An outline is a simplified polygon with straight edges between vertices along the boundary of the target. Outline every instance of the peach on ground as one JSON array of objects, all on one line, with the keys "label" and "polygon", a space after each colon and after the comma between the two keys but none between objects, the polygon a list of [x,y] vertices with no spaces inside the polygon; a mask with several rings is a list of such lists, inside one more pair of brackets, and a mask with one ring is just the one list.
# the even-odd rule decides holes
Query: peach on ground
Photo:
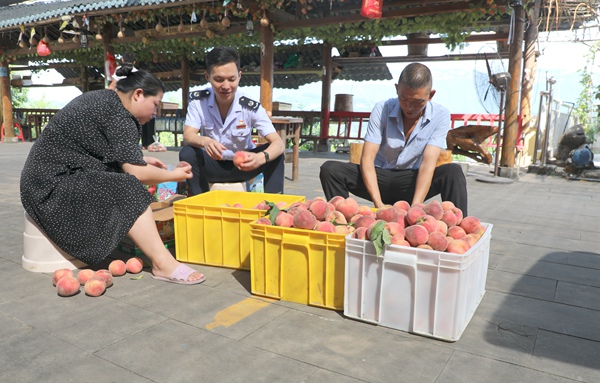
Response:
[{"label": "peach on ground", "polygon": [[416,223],[417,225],[421,225],[425,227],[429,233],[431,233],[437,230],[438,226],[437,222],[438,222],[433,216],[429,215],[426,215],[419,218]]},{"label": "peach on ground", "polygon": [[318,221],[314,230],[317,231],[334,233],[336,229],[336,226],[332,223],[328,221]]},{"label": "peach on ground", "polygon": [[407,212],[407,214],[405,218],[407,223],[410,225],[414,225],[420,217],[427,215],[423,208],[419,207],[411,207]]},{"label": "peach on ground", "polygon": [[371,216],[375,217],[375,211],[373,211],[371,207],[365,205],[361,205],[360,207],[359,205],[359,209],[357,213],[365,216]]},{"label": "peach on ground", "polygon": [[424,209],[427,214],[432,216],[437,220],[441,219],[443,213],[443,209],[440,202],[436,200],[432,200],[427,204],[426,205]]},{"label": "peach on ground", "polygon": [[411,246],[415,247],[419,245],[427,243],[428,238],[429,234],[427,230],[424,226],[420,225],[413,225],[405,228],[404,233],[406,239],[411,245]]},{"label": "peach on ground", "polygon": [[78,280],[73,276],[65,275],[57,281],[56,287],[58,295],[63,297],[67,297],[75,295],[80,292],[80,284]]},{"label": "peach on ground", "polygon": [[277,226],[288,227],[292,227],[293,225],[294,216],[286,212],[282,211],[280,211],[277,215],[275,221],[275,225]]},{"label": "peach on ground", "polygon": [[466,236],[466,232],[461,227],[457,226],[452,226],[448,228],[448,236],[449,236],[455,239],[459,239],[464,237]]},{"label": "peach on ground", "polygon": [[89,269],[81,269],[77,274],[77,278],[80,284],[80,285],[84,285],[86,281],[93,277],[93,276],[95,272],[93,270]]},{"label": "peach on ground", "polygon": [[359,218],[354,222],[354,224],[355,228],[362,227],[366,227],[368,228],[372,223],[376,221],[375,217],[369,216],[363,216]]},{"label": "peach on ground", "polygon": [[358,213],[351,217],[351,218],[348,222],[348,223],[352,223],[354,224],[359,218],[363,217],[363,215],[359,213]]},{"label": "peach on ground", "polygon": [[144,265],[142,259],[138,257],[133,257],[129,259],[128,259],[126,263],[126,270],[128,273],[135,274],[140,273],[142,270]]},{"label": "peach on ground", "polygon": [[367,234],[366,234],[368,239],[371,239],[371,233],[374,227],[380,222],[384,222],[385,225],[385,221],[379,220],[373,220],[367,227]]},{"label": "peach on ground", "polygon": [[317,221],[316,217],[310,211],[306,210],[300,210],[295,214],[293,222],[294,223],[294,227],[303,229],[307,229],[311,230],[315,228]]},{"label": "peach on ground", "polygon": [[108,270],[102,269],[97,271],[96,272],[94,276],[102,277],[101,278],[105,280],[106,286],[107,289],[113,285],[113,277],[111,273]]},{"label": "peach on ground", "polygon": [[446,252],[459,254],[463,254],[469,250],[471,246],[468,243],[468,242],[463,239],[454,239],[448,243],[448,248],[447,246]]},{"label": "peach on ground", "polygon": [[415,247],[417,247],[418,248],[432,250],[434,250],[430,245],[426,244],[422,244]]},{"label": "peach on ground", "polygon": [[348,234],[352,233],[356,230],[353,226],[345,225],[337,225],[339,226],[335,226],[335,232],[339,234]]},{"label": "peach on ground", "polygon": [[398,234],[401,234],[404,238],[404,227],[398,223],[396,222],[386,222],[385,227],[388,231],[390,235],[390,236],[394,236]]},{"label": "peach on ground", "polygon": [[353,197],[349,197],[342,201],[338,202],[336,206],[337,210],[341,212],[346,218],[347,220],[349,219],[354,215],[358,213],[359,207],[357,201],[352,198]]},{"label": "peach on ground", "polygon": [[461,209],[457,207],[455,207],[451,209],[455,214],[457,219],[457,221],[456,225],[459,225],[461,222],[464,216],[464,215]]},{"label": "peach on ground", "polygon": [[113,276],[121,276],[125,274],[126,272],[126,266],[125,262],[119,259],[111,261],[111,262],[108,267],[108,269]]},{"label": "peach on ground", "polygon": [[367,228],[365,227],[359,227],[358,229],[357,227],[353,233],[353,237],[359,239],[363,240],[367,240],[368,239],[366,236]]},{"label": "peach on ground", "polygon": [[455,213],[451,210],[445,210],[440,220],[444,222],[445,222],[448,227],[455,226],[456,226],[457,222],[457,218]]},{"label": "peach on ground", "polygon": [[454,203],[451,201],[442,201],[441,203],[443,210],[450,210],[455,207]]},{"label": "peach on ground", "polygon": [[256,222],[256,224],[258,224],[272,226],[272,223],[270,219],[266,217],[260,217]]},{"label": "peach on ground", "polygon": [[320,199],[316,199],[315,198],[309,207],[309,211],[315,216],[318,221],[323,221],[329,212],[328,206],[326,201]]},{"label": "peach on ground", "polygon": [[480,221],[477,217],[473,216],[467,216],[462,219],[459,225],[460,227],[464,229],[467,234],[476,233],[481,225]]},{"label": "peach on ground", "polygon": [[467,234],[463,239],[468,242],[470,246],[473,247],[479,239],[479,237],[475,234]]},{"label": "peach on ground", "polygon": [[337,210],[337,203],[343,200],[345,200],[345,198],[341,196],[334,196],[327,202],[331,203]]},{"label": "peach on ground", "polygon": [[389,205],[388,205],[381,208],[379,208],[376,212],[376,218],[379,219],[383,220],[387,222],[394,222],[398,220],[398,214],[396,210],[393,206]]},{"label": "peach on ground", "polygon": [[410,205],[407,201],[401,200],[396,202],[392,205],[392,206],[398,210],[399,209],[406,211],[407,211],[410,209]]},{"label": "peach on ground", "polygon": [[97,297],[101,295],[106,291],[107,287],[105,280],[98,276],[94,276],[89,280],[85,283],[84,288],[86,295],[93,297]]},{"label": "peach on ground", "polygon": [[73,271],[69,269],[65,268],[62,268],[54,271],[52,280],[53,286],[56,286],[58,281],[63,277],[66,276],[74,276]]},{"label": "peach on ground", "polygon": [[437,222],[437,226],[436,231],[441,233],[445,236],[447,235],[448,227],[448,226],[444,221],[438,220]]},{"label": "peach on ground", "polygon": [[393,236],[391,239],[391,244],[403,246],[411,247],[410,243],[402,236],[398,235],[397,236]]},{"label": "peach on ground", "polygon": [[430,233],[428,239],[427,244],[432,247],[433,250],[440,251],[445,251],[447,247],[448,243],[444,234],[436,231],[437,232]]}]

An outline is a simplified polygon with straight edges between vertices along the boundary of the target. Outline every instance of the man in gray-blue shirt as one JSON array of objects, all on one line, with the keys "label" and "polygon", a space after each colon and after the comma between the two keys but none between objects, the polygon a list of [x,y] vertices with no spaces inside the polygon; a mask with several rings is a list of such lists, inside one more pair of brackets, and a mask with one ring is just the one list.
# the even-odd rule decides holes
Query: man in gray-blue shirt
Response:
[{"label": "man in gray-blue shirt", "polygon": [[[190,196],[209,191],[209,183],[238,182],[251,180],[262,172],[264,176],[264,191],[268,193],[282,193],[284,182],[284,143],[274,127],[265,109],[257,102],[243,95],[238,89],[241,74],[239,53],[234,49],[229,47],[216,47],[207,54],[205,77],[212,87],[190,93],[188,109],[183,133],[185,145],[179,155],[180,160],[189,163],[192,167],[193,178],[187,181]],[[234,154],[239,151],[246,151],[250,153],[242,164],[236,167],[233,162]],[[252,131],[253,127],[268,143],[256,147],[252,140]]]},{"label": "man in gray-blue shirt", "polygon": [[377,208],[393,204],[402,199],[412,204],[420,203],[440,193],[442,201],[451,201],[467,215],[467,195],[466,180],[460,165],[452,163],[436,166],[438,158],[442,150],[446,149],[446,137],[451,125],[450,114],[446,108],[431,101],[436,91],[432,88],[432,76],[428,67],[419,63],[410,63],[402,72],[396,88],[398,97],[376,103],[371,113],[364,144],[360,165],[335,161],[327,161],[321,166],[320,179],[326,198],[330,199],[337,195],[347,198],[350,192],[357,196],[372,201]]}]

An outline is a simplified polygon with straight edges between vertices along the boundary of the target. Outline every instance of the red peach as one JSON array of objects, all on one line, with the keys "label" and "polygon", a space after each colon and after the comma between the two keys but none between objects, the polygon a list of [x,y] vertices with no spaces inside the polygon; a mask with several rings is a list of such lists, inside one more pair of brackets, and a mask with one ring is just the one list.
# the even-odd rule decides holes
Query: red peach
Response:
[{"label": "red peach", "polygon": [[448,243],[448,247],[447,247],[446,251],[450,253],[463,254],[469,250],[470,246],[467,241],[466,241],[462,239],[454,239]]},{"label": "red peach", "polygon": [[481,238],[484,234],[486,230],[486,229],[482,224],[477,231],[476,233],[473,233],[479,237],[477,238]]},{"label": "red peach", "polygon": [[431,233],[437,230],[438,226],[437,222],[438,222],[433,216],[429,215],[426,215],[419,218],[416,223],[417,225],[421,225],[425,227],[429,233]]},{"label": "red peach", "polygon": [[77,278],[80,284],[80,285],[84,285],[86,281],[93,277],[93,276],[95,272],[93,270],[89,269],[82,269],[84,270],[80,270],[77,274]]},{"label": "red peach", "polygon": [[335,232],[339,234],[349,234],[354,232],[355,230],[356,229],[352,226],[346,225],[337,225],[339,226],[335,226]]},{"label": "red peach", "polygon": [[427,214],[432,216],[437,220],[442,219],[443,209],[440,202],[436,200],[432,200],[427,204],[426,205],[424,209]]},{"label": "red peach", "polygon": [[410,206],[413,207],[418,207],[424,209],[425,205],[424,203],[416,203]]},{"label": "red peach", "polygon": [[97,297],[103,294],[106,290],[107,286],[105,280],[99,276],[94,276],[85,283],[84,288],[86,295],[93,297]]},{"label": "red peach", "polygon": [[327,202],[330,203],[337,209],[337,203],[343,200],[345,200],[345,198],[341,196],[334,196]]},{"label": "red peach", "polygon": [[434,250],[433,249],[430,245],[426,244],[423,244],[416,246],[418,248],[430,250]]},{"label": "red peach", "polygon": [[108,270],[102,269],[95,272],[94,277],[96,276],[100,277],[105,281],[106,287],[107,288],[111,287],[113,284],[113,276]]},{"label": "red peach", "polygon": [[457,222],[456,225],[459,225],[461,222],[464,216],[462,210],[459,208],[455,207],[451,209],[455,214],[457,218]]},{"label": "red peach", "polygon": [[479,219],[474,216],[467,216],[462,219],[459,225],[460,227],[464,229],[467,234],[476,233],[481,225],[481,223]]},{"label": "red peach", "polygon": [[390,236],[394,236],[398,234],[401,234],[404,238],[404,227],[398,223],[396,222],[386,222],[385,227],[388,231],[390,234]]},{"label": "red peach", "polygon": [[403,246],[411,247],[410,243],[403,238],[405,237],[398,235],[391,237],[391,244]]},{"label": "red peach", "polygon": [[420,225],[414,225],[405,228],[405,235],[406,239],[410,244],[411,246],[415,247],[419,245],[427,243],[428,238],[429,234],[427,230],[424,226]]},{"label": "red peach", "polygon": [[136,274],[141,272],[143,268],[143,262],[141,258],[137,257],[133,257],[129,259],[128,259],[126,263],[126,271],[132,274]]},{"label": "red peach", "polygon": [[464,237],[466,236],[466,232],[461,227],[457,226],[452,226],[448,228],[448,236],[449,236],[455,239],[459,239]]},{"label": "red peach", "polygon": [[266,217],[260,217],[256,222],[256,224],[267,225],[272,226],[272,223],[270,219]]},{"label": "red peach", "polygon": [[451,201],[442,201],[441,203],[443,210],[450,210],[455,207],[454,203]]},{"label": "red peach", "polygon": [[269,207],[266,202],[267,201],[262,201],[253,207],[255,208],[253,209],[264,210],[268,210],[269,208]]},{"label": "red peach", "polygon": [[430,233],[428,239],[427,244],[432,247],[433,250],[440,251],[445,251],[447,247],[448,243],[448,242],[445,235],[439,232],[432,232],[434,233]]},{"label": "red peach", "polygon": [[126,266],[125,262],[119,259],[115,260],[114,260],[109,264],[108,269],[110,273],[114,276],[121,276],[125,274],[126,272]]},{"label": "red peach", "polygon": [[234,166],[238,167],[247,161],[249,157],[249,153],[245,151],[237,151],[234,155],[233,161],[234,165]]},{"label": "red peach", "polygon": [[407,201],[401,200],[396,202],[392,205],[392,206],[398,210],[399,209],[406,211],[407,211],[410,209],[410,205]]},{"label": "red peach", "polygon": [[281,201],[274,204],[279,208],[280,209],[281,209],[285,208],[288,204],[287,202]]},{"label": "red peach", "polygon": [[63,277],[66,276],[74,276],[73,271],[69,269],[65,268],[63,268],[54,271],[52,280],[53,286],[56,286],[58,281]]},{"label": "red peach", "polygon": [[341,212],[337,211],[331,211],[327,216],[325,220],[336,224],[340,224],[345,225],[348,223],[346,219]]},{"label": "red peach", "polygon": [[410,225],[414,225],[420,217],[427,215],[423,208],[419,207],[411,207],[407,212],[407,214],[405,218],[407,223]]},{"label": "red peach", "polygon": [[300,210],[295,214],[293,222],[294,223],[294,227],[304,229],[309,229],[311,230],[315,228],[317,221],[316,217],[308,210]]},{"label": "red peach", "polygon": [[348,198],[347,198],[343,201],[338,202],[337,207],[336,205],[337,210],[341,212],[345,217],[347,220],[349,219],[354,215],[358,213],[359,207],[357,201],[350,197]]},{"label": "red peach", "polygon": [[447,224],[443,221],[439,220],[441,221],[437,221],[437,226],[436,231],[442,233],[445,237],[447,234],[448,228]]},{"label": "red peach", "polygon": [[311,204],[309,207],[309,211],[313,214],[318,221],[323,221],[329,212],[330,212],[328,208],[327,202],[324,201],[320,199],[315,199]]},{"label": "red peach", "polygon": [[359,218],[363,217],[363,215],[359,213],[358,213],[351,217],[351,219],[347,222],[350,223],[355,223]]},{"label": "red peach", "polygon": [[362,227],[366,227],[368,228],[372,223],[376,221],[376,220],[374,217],[370,216],[362,216],[356,220],[354,224],[355,228]]},{"label": "red peach", "polygon": [[353,233],[353,237],[358,239],[365,240],[367,239],[366,235],[367,229],[367,227],[359,227],[358,229],[357,227]]},{"label": "red peach", "polygon": [[456,226],[457,222],[457,218],[455,214],[452,210],[445,210],[441,218],[441,221],[445,222],[448,227],[455,226]]},{"label": "red peach", "polygon": [[58,280],[56,284],[57,291],[58,295],[63,297],[67,297],[75,295],[80,292],[80,284],[78,280],[74,276],[70,275],[65,275]]},{"label": "red peach", "polygon": [[375,211],[370,207],[365,205],[361,205],[360,207],[359,205],[359,209],[357,213],[358,214],[360,214],[364,216],[371,216],[375,217]]},{"label": "red peach", "polygon": [[373,220],[367,227],[367,231],[366,235],[369,240],[371,237],[371,233],[373,229],[379,222],[384,222],[385,224],[385,221],[379,220]]},{"label": "red peach", "polygon": [[232,207],[239,208],[243,208],[243,205],[239,203],[234,203]]},{"label": "red peach", "polygon": [[333,233],[336,231],[336,226],[332,223],[328,221],[321,221],[317,222],[315,227],[314,230],[317,231]]},{"label": "red peach", "polygon": [[461,239],[465,240],[472,248],[474,246],[479,239],[479,237],[475,234],[467,234],[466,236]]},{"label": "red peach", "polygon": [[277,215],[275,220],[275,224],[276,226],[287,227],[292,227],[293,225],[294,216],[286,212],[282,211],[280,211]]},{"label": "red peach", "polygon": [[387,222],[396,222],[398,219],[398,214],[396,210],[393,206],[389,205],[388,205],[381,208],[376,211],[376,218],[379,219],[383,220]]}]

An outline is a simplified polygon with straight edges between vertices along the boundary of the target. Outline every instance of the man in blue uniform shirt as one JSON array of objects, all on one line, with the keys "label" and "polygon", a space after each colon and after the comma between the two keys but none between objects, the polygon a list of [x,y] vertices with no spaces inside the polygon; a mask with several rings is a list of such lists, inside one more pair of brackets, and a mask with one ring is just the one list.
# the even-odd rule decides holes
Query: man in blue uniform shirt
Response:
[{"label": "man in blue uniform shirt", "polygon": [[[264,191],[268,193],[283,193],[284,173],[284,143],[276,131],[266,111],[258,102],[246,97],[237,89],[241,78],[240,57],[235,49],[227,47],[216,47],[207,54],[205,77],[212,87],[199,91],[191,92],[184,129],[184,146],[179,155],[180,160],[188,162],[192,166],[193,178],[187,180],[190,195],[200,194],[209,190],[209,183],[240,182],[251,180],[262,172],[264,177]],[[245,162],[237,167],[233,165],[233,158],[236,151],[245,151],[249,152]],[[251,135],[253,127],[268,143],[255,147]]]},{"label": "man in blue uniform shirt", "polygon": [[430,70],[425,65],[418,63],[410,63],[402,72],[396,88],[398,97],[376,103],[371,114],[364,144],[360,165],[335,161],[327,161],[321,166],[320,179],[326,198],[330,199],[337,195],[347,198],[350,192],[357,196],[372,201],[377,209],[403,199],[411,204],[420,203],[440,193],[442,201],[450,200],[467,215],[467,197],[466,180],[460,165],[452,163],[436,166],[438,158],[442,150],[446,149],[446,138],[451,122],[449,111],[445,107],[430,101],[436,92],[432,87],[432,78]]}]

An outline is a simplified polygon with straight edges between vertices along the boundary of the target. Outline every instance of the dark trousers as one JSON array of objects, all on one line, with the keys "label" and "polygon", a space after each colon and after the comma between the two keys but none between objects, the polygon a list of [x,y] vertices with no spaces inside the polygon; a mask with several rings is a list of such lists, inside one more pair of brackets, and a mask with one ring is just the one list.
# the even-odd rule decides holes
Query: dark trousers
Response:
[{"label": "dark trousers", "polygon": [[[337,195],[348,198],[350,193],[368,200],[372,200],[363,181],[360,165],[337,161],[327,161],[320,167],[320,180],[325,195],[328,200]],[[425,200],[440,194],[442,201],[451,201],[467,216],[467,196],[466,179],[460,165],[449,163],[437,167],[434,172],[431,186]],[[404,200],[411,203],[415,190],[418,170],[387,170],[375,168],[380,192],[383,203],[391,205],[400,200]]]},{"label": "dark trousers", "polygon": [[[261,173],[263,173],[264,179],[264,189],[265,193],[283,193],[284,179],[284,154],[261,166],[253,171],[241,171],[234,166],[233,161],[217,161],[213,159],[202,149],[190,146],[184,146],[180,152],[179,157],[180,161],[186,161],[192,166],[193,178],[187,180],[189,191],[189,195],[196,195],[209,191],[209,183],[225,183],[249,181]],[[264,144],[249,151],[257,153],[265,150],[269,144]]]},{"label": "dark trousers", "polygon": [[155,120],[154,118],[149,121],[146,124],[142,125],[142,133],[141,138],[142,146],[146,148],[148,148],[153,142],[154,144],[155,124]]}]

